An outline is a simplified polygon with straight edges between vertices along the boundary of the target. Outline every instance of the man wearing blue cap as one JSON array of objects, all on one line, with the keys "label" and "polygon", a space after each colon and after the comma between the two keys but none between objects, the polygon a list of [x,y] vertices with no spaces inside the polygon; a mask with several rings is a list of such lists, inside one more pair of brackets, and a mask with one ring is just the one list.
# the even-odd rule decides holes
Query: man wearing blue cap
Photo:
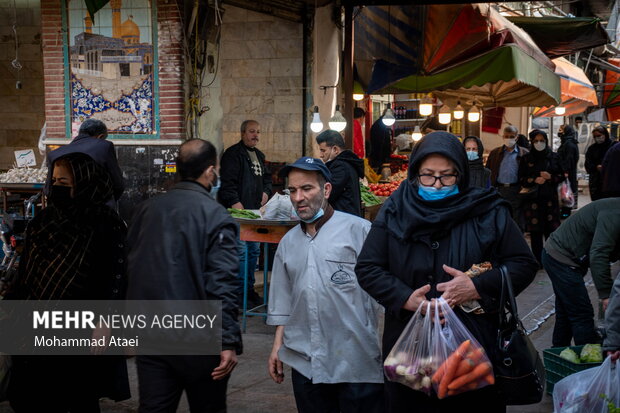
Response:
[{"label": "man wearing blue cap", "polygon": [[354,270],[358,255],[370,229],[370,223],[362,218],[335,210],[327,203],[332,189],[330,171],[320,159],[304,157],[281,169],[280,175],[288,178],[288,186],[293,207],[301,222],[284,236],[279,244],[274,261],[270,288],[267,324],[277,326],[274,343],[268,364],[269,374],[277,384],[284,381],[283,362],[291,366],[293,387],[298,411],[302,413],[347,412],[383,412],[383,375],[377,323],[377,315],[381,307],[359,286]]}]

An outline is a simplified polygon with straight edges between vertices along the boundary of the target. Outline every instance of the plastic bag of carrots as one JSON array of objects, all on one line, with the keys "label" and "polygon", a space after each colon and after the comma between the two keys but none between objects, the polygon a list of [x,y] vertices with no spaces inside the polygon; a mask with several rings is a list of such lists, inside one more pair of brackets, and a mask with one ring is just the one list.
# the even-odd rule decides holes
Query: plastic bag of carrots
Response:
[{"label": "plastic bag of carrots", "polygon": [[491,363],[484,349],[462,323],[444,299],[439,298],[418,309],[402,333],[384,363],[384,371],[388,380],[398,382],[418,391],[422,391],[430,396],[434,394],[440,399],[494,384],[495,380]]}]

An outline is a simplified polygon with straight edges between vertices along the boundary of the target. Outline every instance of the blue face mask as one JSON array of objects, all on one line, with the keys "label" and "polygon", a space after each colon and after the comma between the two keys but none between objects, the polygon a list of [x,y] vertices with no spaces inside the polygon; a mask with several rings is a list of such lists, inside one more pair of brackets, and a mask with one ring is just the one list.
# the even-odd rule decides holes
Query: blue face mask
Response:
[{"label": "blue face mask", "polygon": [[295,216],[296,216],[303,222],[309,224],[314,222],[320,218],[324,215],[324,209],[322,208],[319,209],[315,215],[310,219],[303,219],[298,215],[296,210],[293,207],[293,212]]},{"label": "blue face mask", "polygon": [[457,185],[448,186],[444,186],[438,189],[433,186],[429,187],[420,185],[418,189],[418,193],[421,198],[428,201],[434,201],[441,200],[445,198],[459,193],[459,189]]},{"label": "blue face mask", "polygon": [[477,151],[467,151],[467,157],[469,161],[473,161],[479,159],[479,155]]},{"label": "blue face mask", "polygon": [[218,174],[214,172],[216,179],[214,184],[212,184],[210,190],[209,189],[209,194],[213,199],[217,199],[217,194],[220,188],[221,184],[219,176]]}]

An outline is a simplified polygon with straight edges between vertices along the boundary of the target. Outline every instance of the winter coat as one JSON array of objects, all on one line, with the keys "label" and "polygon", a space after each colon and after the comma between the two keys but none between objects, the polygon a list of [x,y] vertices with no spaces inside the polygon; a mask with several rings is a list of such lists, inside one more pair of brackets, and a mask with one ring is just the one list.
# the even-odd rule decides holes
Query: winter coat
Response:
[{"label": "winter coat", "polygon": [[182,181],[168,192],[149,199],[138,206],[132,220],[127,236],[129,285],[127,297],[131,300],[222,300],[222,348],[241,352],[241,336],[237,318],[237,275],[239,267],[237,244],[239,233],[238,226],[225,209],[210,196],[208,190],[197,182]]},{"label": "winter coat", "polygon": [[391,138],[390,129],[382,123],[383,116],[382,116],[374,122],[370,130],[370,138],[371,148],[369,156],[370,164],[375,169],[380,168],[383,163],[389,160],[389,157],[391,153]]},{"label": "winter coat", "polygon": [[[490,355],[495,353],[501,280],[498,268],[502,264],[507,266],[516,294],[524,290],[535,276],[537,264],[519,229],[511,217],[508,204],[500,198],[495,189],[469,188],[469,173],[465,149],[455,136],[445,132],[433,132],[422,139],[413,150],[410,161],[408,178],[383,206],[372,227],[357,261],[356,270],[359,284],[386,309],[383,342],[384,359],[392,348],[413,314],[402,308],[414,290],[430,284],[431,290],[425,297],[430,300],[441,295],[436,288],[438,283],[449,281],[453,278],[442,269],[444,264],[465,272],[474,264],[490,261],[495,268],[472,279],[481,298],[480,303],[486,314],[468,314],[456,307],[455,313]],[[437,201],[425,201],[418,194],[418,184],[416,178],[422,159],[432,153],[444,155],[453,161],[459,174],[459,194]]]},{"label": "winter coat", "polygon": [[564,133],[560,136],[561,140],[561,144],[557,151],[563,170],[568,176],[573,193],[577,194],[577,167],[579,160],[579,150],[577,142],[577,135],[574,129],[568,124],[564,129]]},{"label": "winter coat", "polygon": [[[522,207],[526,221],[526,232],[542,232],[548,235],[555,230],[560,224],[560,210],[557,189],[558,184],[564,180],[563,171],[557,154],[551,151],[548,146],[544,151],[540,152],[535,149],[522,158],[519,167],[519,180],[522,188],[530,189],[535,188],[537,194],[523,199]],[[552,177],[543,184],[535,184],[535,179],[539,177],[542,171],[548,172]]]},{"label": "winter coat", "polygon": [[[505,144],[492,150],[489,155],[487,161],[486,166],[491,172],[491,184],[496,187],[497,184],[497,178],[499,174],[500,167],[504,157],[505,151]],[[519,152],[517,156],[518,163],[522,157],[529,153],[529,151],[526,147],[518,147]]]},{"label": "winter coat", "polygon": [[359,158],[351,150],[345,150],[339,154],[336,158],[326,163],[332,175],[332,188],[329,199],[329,202],[335,210],[352,214],[357,216],[361,216],[361,200],[359,179],[364,178],[364,165],[363,160]]},{"label": "winter coat", "polygon": [[[240,201],[245,209],[260,209],[263,193],[270,197],[272,190],[271,172],[265,167],[265,156],[261,151],[256,148],[247,148],[241,140],[240,142],[228,148],[222,155],[220,171],[221,185],[218,198],[224,207],[229,208],[234,204]],[[254,172],[252,162],[248,150],[255,151],[262,170],[262,178],[257,176]]]},{"label": "winter coat", "polygon": [[607,152],[602,164],[603,169],[602,173],[603,177],[603,197],[620,197],[620,144],[614,144]]},{"label": "winter coat", "polygon": [[589,176],[589,182],[590,196],[593,201],[601,198],[603,185],[602,173],[597,167],[602,164],[605,156],[607,152],[611,147],[613,143],[610,139],[606,139],[603,143],[595,143],[588,147],[585,156],[585,168]]}]

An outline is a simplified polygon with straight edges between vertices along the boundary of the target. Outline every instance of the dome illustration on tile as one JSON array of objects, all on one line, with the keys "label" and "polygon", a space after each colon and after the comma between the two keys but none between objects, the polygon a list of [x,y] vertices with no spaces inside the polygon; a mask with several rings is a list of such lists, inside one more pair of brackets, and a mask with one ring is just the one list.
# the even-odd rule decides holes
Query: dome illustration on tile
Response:
[{"label": "dome illustration on tile", "polygon": [[133,16],[129,16],[129,17],[126,21],[122,23],[121,28],[121,37],[125,42],[127,44],[140,44],[140,29],[138,25],[133,21]]}]

